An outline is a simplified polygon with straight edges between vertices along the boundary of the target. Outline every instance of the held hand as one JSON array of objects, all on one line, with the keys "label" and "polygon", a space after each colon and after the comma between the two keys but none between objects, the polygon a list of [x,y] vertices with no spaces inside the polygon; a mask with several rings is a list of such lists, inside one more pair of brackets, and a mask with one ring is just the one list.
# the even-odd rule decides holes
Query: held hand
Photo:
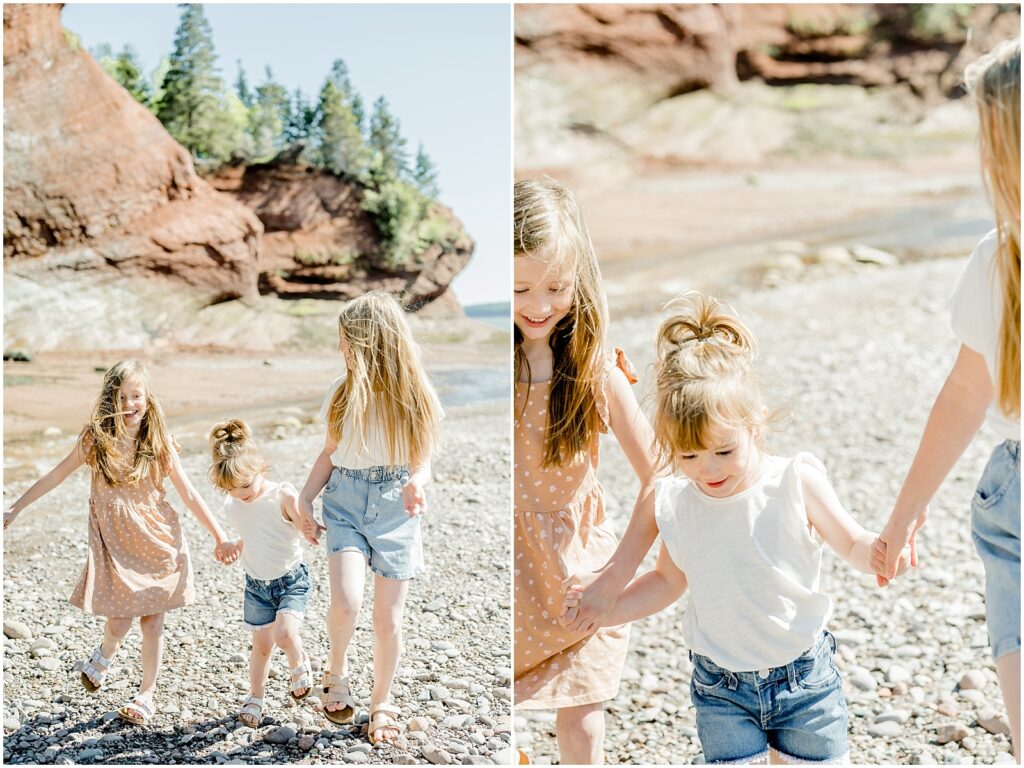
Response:
[{"label": "held hand", "polygon": [[314,546],[318,545],[321,533],[327,529],[324,526],[318,523],[311,513],[306,512],[300,508],[300,518],[297,527],[304,539],[310,544]]},{"label": "held hand", "polygon": [[427,504],[423,486],[411,479],[403,486],[403,500],[406,513],[411,517],[415,517],[424,514],[427,510]]},{"label": "held hand", "polygon": [[927,520],[929,509],[926,507],[911,524],[899,524],[892,516],[885,528],[879,536],[877,541],[884,550],[884,564],[876,565],[874,546],[872,553],[872,566],[878,575],[888,580],[895,578],[899,573],[900,561],[904,554],[905,547],[910,549],[907,556],[910,567],[918,567],[918,560],[916,538],[917,533]]},{"label": "held hand", "polygon": [[244,546],[244,542],[240,540],[238,542],[224,541],[215,547],[215,556],[218,561],[225,565],[231,565],[237,560],[241,553]]},{"label": "held hand", "polygon": [[606,596],[598,583],[599,573],[589,573],[582,576],[572,575],[562,583],[564,591],[562,609],[558,622],[565,628],[575,632],[592,633],[600,628],[602,620],[615,603],[616,595]]},{"label": "held hand", "polygon": [[17,513],[10,511],[5,511],[4,513],[3,526],[5,530],[13,523],[17,516]]}]

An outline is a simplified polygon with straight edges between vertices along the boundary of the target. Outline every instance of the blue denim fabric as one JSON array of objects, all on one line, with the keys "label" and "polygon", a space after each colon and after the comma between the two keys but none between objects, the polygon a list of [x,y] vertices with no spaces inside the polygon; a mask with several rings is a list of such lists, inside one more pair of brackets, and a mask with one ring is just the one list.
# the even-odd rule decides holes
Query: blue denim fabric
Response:
[{"label": "blue denim fabric", "polygon": [[826,629],[812,649],[787,665],[755,672],[731,672],[720,667],[706,657],[690,652],[694,665],[691,681],[691,698],[695,707],[698,734],[707,763],[744,763],[765,758],[769,747],[801,762],[842,762],[848,754],[848,716],[839,673],[831,660],[836,646],[835,638]]},{"label": "blue denim fabric", "polygon": [[287,612],[302,618],[306,610],[312,586],[308,568],[305,563],[300,563],[297,567],[283,576],[272,580],[257,580],[246,574],[246,585],[243,607],[243,620],[246,627],[254,630],[263,628],[274,623],[279,612]]},{"label": "blue denim fabric", "polygon": [[1020,447],[1020,441],[1006,441],[995,448],[986,466],[972,501],[972,537],[985,569],[986,581],[985,596],[988,630],[993,657],[997,658],[1021,649],[1020,533],[1021,529]]},{"label": "blue denim fabric", "polygon": [[390,579],[409,579],[422,574],[425,569],[422,549],[420,517],[410,517],[405,510],[402,490],[410,475],[407,467],[375,467],[364,469],[335,468],[323,492],[323,515],[329,553],[354,550],[362,553],[375,573]]}]

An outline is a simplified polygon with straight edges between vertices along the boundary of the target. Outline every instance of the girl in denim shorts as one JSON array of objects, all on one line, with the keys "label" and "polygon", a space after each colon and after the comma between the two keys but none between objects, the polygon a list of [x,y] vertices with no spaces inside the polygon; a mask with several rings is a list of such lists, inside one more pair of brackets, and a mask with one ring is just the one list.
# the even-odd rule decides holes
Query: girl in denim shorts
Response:
[{"label": "girl in denim shorts", "polygon": [[[820,587],[820,568],[824,543],[857,569],[872,574],[871,547],[876,535],[865,531],[842,507],[819,460],[804,452],[789,459],[765,453],[762,437],[770,422],[754,374],[755,340],[729,308],[712,298],[691,292],[670,307],[675,313],[660,326],[657,343],[657,385],[654,427],[656,452],[662,466],[680,474],[656,481],[655,516],[663,541],[655,569],[629,584],[603,622],[609,626],[633,621],[664,609],[689,589],[682,634],[692,659],[691,696],[695,708],[698,734],[707,763],[767,763],[774,752],[775,762],[849,763],[847,710],[838,670],[832,661],[837,644],[827,629],[833,603]],[[572,587],[566,595],[566,613],[576,607],[581,589]],[[908,546],[898,567],[906,569],[910,554]]]},{"label": "girl in denim shorts", "polygon": [[960,279],[951,303],[953,329],[961,344],[956,362],[933,406],[916,455],[877,546],[876,569],[881,576],[893,576],[893,552],[903,545],[926,520],[929,501],[985,421],[1001,442],[996,446],[977,486],[971,513],[972,537],[985,569],[985,600],[989,639],[1010,725],[1014,755],[1020,762],[1021,684],[1020,657],[1021,640],[1020,539],[1021,530],[1020,475],[1020,40],[1005,42],[970,66],[964,76],[978,107],[982,167],[997,226],[975,248]]},{"label": "girl in denim shorts", "polygon": [[250,660],[250,690],[237,716],[247,726],[256,728],[261,725],[270,660],[275,646],[283,648],[291,667],[290,694],[296,702],[308,697],[313,685],[310,661],[303,648],[299,632],[311,591],[309,571],[303,559],[301,538],[316,544],[320,531],[312,516],[299,510],[296,490],[288,482],[275,483],[266,478],[267,465],[257,451],[249,427],[242,420],[232,420],[215,425],[210,436],[212,459],[210,478],[214,485],[228,495],[223,508],[228,522],[241,534],[237,546],[246,576],[242,623],[253,633]]},{"label": "girl in denim shorts", "polygon": [[300,507],[310,515],[314,499],[323,490],[322,509],[329,550],[331,597],[327,629],[330,642],[330,660],[324,671],[321,696],[326,718],[338,724],[354,720],[356,705],[350,690],[347,652],[361,604],[367,564],[374,573],[374,681],[371,695],[368,734],[372,743],[394,741],[399,734],[398,710],[389,704],[391,686],[396,672],[401,648],[401,622],[410,580],[424,572],[420,519],[427,507],[423,489],[430,476],[430,456],[436,444],[443,410],[425,372],[400,304],[388,294],[374,291],[345,304],[339,316],[339,344],[347,372],[331,384],[320,413],[327,426],[324,449],[317,458],[300,495]]}]

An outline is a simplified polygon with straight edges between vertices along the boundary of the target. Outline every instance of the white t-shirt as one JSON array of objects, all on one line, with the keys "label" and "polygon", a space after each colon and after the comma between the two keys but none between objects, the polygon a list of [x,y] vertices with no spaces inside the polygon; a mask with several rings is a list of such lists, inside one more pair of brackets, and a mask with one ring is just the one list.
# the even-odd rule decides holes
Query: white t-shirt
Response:
[{"label": "white t-shirt", "polygon": [[[392,459],[390,454],[387,437],[379,422],[375,407],[371,402],[367,420],[367,436],[361,441],[359,420],[352,410],[347,411],[338,445],[332,456],[333,466],[353,469],[361,469],[377,466],[408,466],[408,450],[400,441],[398,449],[400,453]],[[345,376],[341,376],[332,383],[320,409],[320,417],[326,424],[328,411],[333,395],[345,380]]]},{"label": "white t-shirt", "polygon": [[[997,231],[993,229],[979,243],[972,254],[956,287],[950,303],[953,331],[963,343],[984,357],[993,386],[998,386],[998,346],[1002,314],[1002,285],[996,262],[998,247]],[[1007,440],[1020,440],[1020,421],[1002,413],[995,398],[988,411],[988,423],[1001,438]]]},{"label": "white t-shirt", "polygon": [[285,488],[295,494],[295,489],[290,484],[265,481],[264,493],[248,504],[228,495],[224,507],[224,514],[230,525],[238,531],[244,544],[240,560],[247,574],[256,580],[270,580],[280,578],[298,566],[303,560],[300,533],[284,516],[281,507],[281,493]]},{"label": "white t-shirt", "polygon": [[820,588],[822,541],[808,525],[800,477],[806,465],[825,473],[820,461],[803,452],[791,459],[765,455],[762,477],[748,489],[725,499],[708,496],[686,478],[674,477],[659,479],[656,484],[656,521],[667,551],[688,579],[687,603],[683,620],[683,640],[693,652],[709,657],[718,665],[733,672],[756,671],[788,664],[814,645],[832,614],[832,601]]}]

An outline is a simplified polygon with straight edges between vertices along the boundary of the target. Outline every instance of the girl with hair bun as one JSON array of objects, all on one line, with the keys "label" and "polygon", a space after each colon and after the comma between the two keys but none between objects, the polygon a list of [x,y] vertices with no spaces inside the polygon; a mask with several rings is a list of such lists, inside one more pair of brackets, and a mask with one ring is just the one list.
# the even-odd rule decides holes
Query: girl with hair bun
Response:
[{"label": "girl with hair bun", "polygon": [[311,580],[301,547],[302,537],[315,546],[321,530],[312,517],[300,510],[296,489],[286,482],[273,483],[266,476],[269,466],[258,452],[249,427],[244,421],[233,419],[216,425],[209,436],[212,459],[209,473],[212,484],[227,495],[224,507],[225,517],[241,535],[235,544],[246,574],[243,608],[243,625],[253,633],[249,672],[250,690],[239,711],[238,719],[254,729],[261,725],[270,660],[275,646],[281,648],[288,657],[291,677],[289,694],[296,702],[306,698],[313,687],[310,659],[304,651],[299,632],[311,590]]},{"label": "girl with hair bun", "polygon": [[[698,734],[707,763],[848,762],[847,712],[838,671],[832,661],[837,643],[827,628],[833,601],[819,586],[823,543],[858,570],[873,574],[870,551],[876,534],[865,531],[842,507],[819,460],[806,452],[787,459],[765,452],[764,437],[772,419],[763,401],[753,367],[757,347],[751,332],[723,302],[692,292],[668,307],[672,314],[658,329],[654,426],[656,456],[660,467],[676,474],[655,484],[655,517],[663,541],[654,570],[639,577],[621,594],[605,621],[609,626],[633,621],[663,610],[689,590],[682,636],[693,663],[691,698],[696,709]],[[564,610],[576,607],[578,587],[567,591]],[[907,546],[896,564],[899,573],[906,569],[911,554]]]}]

